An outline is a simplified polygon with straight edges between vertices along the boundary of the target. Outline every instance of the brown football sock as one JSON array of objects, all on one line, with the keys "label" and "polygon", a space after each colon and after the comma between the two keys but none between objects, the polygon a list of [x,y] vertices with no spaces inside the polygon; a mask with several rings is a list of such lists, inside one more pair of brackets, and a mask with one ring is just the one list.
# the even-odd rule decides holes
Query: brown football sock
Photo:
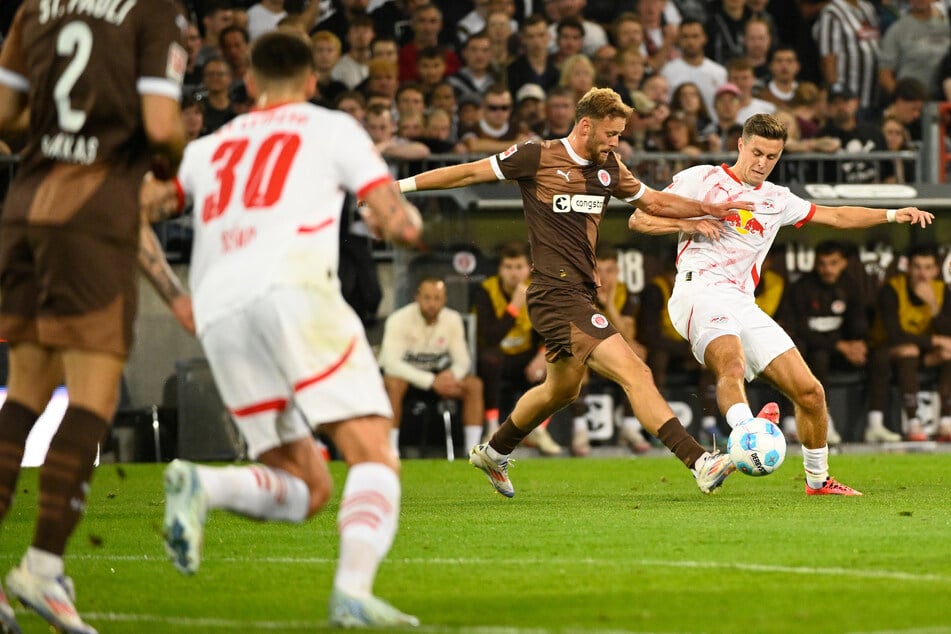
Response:
[{"label": "brown football sock", "polygon": [[78,523],[83,512],[99,443],[108,428],[108,422],[89,410],[71,406],[66,411],[59,429],[52,440],[44,463],[39,473],[40,495],[38,519],[32,546],[56,555],[62,555],[67,541]]},{"label": "brown football sock", "polygon": [[503,455],[508,455],[512,453],[517,445],[530,433],[519,428],[515,425],[510,416],[508,416],[491,438],[488,444],[495,450]]},{"label": "brown football sock", "polygon": [[692,468],[694,464],[706,451],[686,431],[683,426],[677,418],[672,418],[659,428],[657,436],[665,446],[681,460],[688,468]]},{"label": "brown football sock", "polygon": [[0,520],[4,517],[10,506],[20,469],[27,438],[39,415],[25,406],[13,400],[7,400],[0,409]]}]

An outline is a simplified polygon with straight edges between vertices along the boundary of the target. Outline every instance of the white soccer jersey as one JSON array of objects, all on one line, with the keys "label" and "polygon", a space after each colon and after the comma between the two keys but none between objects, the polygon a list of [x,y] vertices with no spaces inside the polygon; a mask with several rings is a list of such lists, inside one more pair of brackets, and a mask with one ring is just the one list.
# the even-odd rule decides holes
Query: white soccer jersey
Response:
[{"label": "white soccer jersey", "polygon": [[358,198],[374,187],[391,180],[387,166],[363,129],[348,115],[304,103],[292,103],[241,115],[217,132],[188,144],[178,177],[185,194],[194,200],[195,232],[190,279],[197,327],[200,333],[206,325],[275,287],[340,286],[337,278],[339,224],[345,189],[355,193]]},{"label": "white soccer jersey", "polygon": [[729,200],[741,200],[755,203],[755,211],[741,210],[732,213],[722,220],[728,227],[717,242],[702,236],[680,236],[677,253],[677,267],[679,273],[691,272],[691,280],[709,286],[730,285],[752,295],[759,280],[761,266],[780,228],[787,225],[802,227],[815,213],[815,205],[795,195],[787,188],[765,181],[755,188],[740,181],[725,164],[720,166],[695,166],[676,174],[667,190],[689,198],[713,202]]}]

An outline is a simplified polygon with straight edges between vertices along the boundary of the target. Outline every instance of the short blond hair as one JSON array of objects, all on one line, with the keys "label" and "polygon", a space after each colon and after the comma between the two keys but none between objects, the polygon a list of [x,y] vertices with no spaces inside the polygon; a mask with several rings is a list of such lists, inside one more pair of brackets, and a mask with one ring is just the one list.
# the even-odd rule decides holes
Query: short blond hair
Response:
[{"label": "short blond hair", "polygon": [[611,88],[591,88],[576,104],[575,122],[579,121],[584,117],[597,120],[602,120],[608,118],[621,118],[626,119],[631,116],[633,109],[622,101],[620,95]]}]

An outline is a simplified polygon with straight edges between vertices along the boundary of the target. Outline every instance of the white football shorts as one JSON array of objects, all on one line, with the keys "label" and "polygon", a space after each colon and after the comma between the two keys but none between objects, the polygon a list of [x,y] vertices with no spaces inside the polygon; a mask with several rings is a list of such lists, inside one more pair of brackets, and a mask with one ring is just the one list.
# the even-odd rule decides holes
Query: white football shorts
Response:
[{"label": "white football shorts", "polygon": [[222,399],[248,444],[249,457],[256,458],[265,451],[307,436],[320,424],[374,415],[392,418],[392,412],[379,369],[358,317],[341,296],[334,284],[325,289],[303,288],[277,288],[222,319],[207,326],[200,338]]},{"label": "white football shorts", "polygon": [[706,347],[716,338],[726,335],[735,335],[739,337],[746,357],[745,379],[751,381],[764,370],[771,361],[794,346],[792,339],[772,318],[756,305],[753,297],[730,286],[708,286],[686,279],[685,273],[679,273],[668,305],[669,315],[676,330],[690,342],[693,354],[699,362],[703,363]]}]

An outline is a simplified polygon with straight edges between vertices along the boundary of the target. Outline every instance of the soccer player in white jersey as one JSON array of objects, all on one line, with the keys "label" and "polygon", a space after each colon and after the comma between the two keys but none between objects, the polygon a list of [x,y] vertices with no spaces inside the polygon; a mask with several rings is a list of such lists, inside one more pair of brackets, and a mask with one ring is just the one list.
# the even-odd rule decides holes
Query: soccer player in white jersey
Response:
[{"label": "soccer player in white jersey", "polygon": [[[742,210],[723,219],[701,221],[718,225],[719,231],[710,237],[703,234],[681,235],[677,252],[677,279],[668,305],[672,321],[680,334],[690,341],[695,357],[717,375],[717,401],[731,428],[753,417],[745,394],[744,381],[760,375],[783,391],[794,402],[798,429],[803,448],[807,495],[862,495],[858,491],[839,483],[829,475],[827,436],[828,411],[823,387],[815,378],[787,333],[754,304],[754,291],[764,259],[781,226],[800,227],[810,222],[846,229],[864,228],[888,222],[919,224],[922,228],[933,222],[933,214],[911,207],[887,210],[853,206],[832,207],[813,204],[796,196],[787,188],[765,181],[782,154],[787,135],[785,125],[771,115],[757,114],[746,121],[739,144],[739,154],[734,166],[696,166],[678,173],[667,190],[710,203],[734,199],[754,200],[755,211]],[[682,222],[635,213],[629,222],[632,229],[655,235],[680,231]],[[778,419],[778,410],[774,408],[769,417]]]},{"label": "soccer player in white jersey", "polygon": [[[331,498],[331,476],[311,434],[318,424],[343,454],[350,466],[339,511],[340,554],[330,602],[330,624],[345,627],[409,626],[419,622],[371,594],[376,571],[396,535],[401,497],[398,460],[390,447],[388,437],[392,414],[379,371],[357,314],[343,301],[337,275],[339,223],[345,188],[368,204],[369,225],[384,237],[411,245],[419,239],[419,212],[401,197],[370,137],[348,116],[305,103],[314,93],[316,79],[308,46],[298,38],[274,31],[261,36],[252,48],[248,88],[256,97],[257,109],[188,146],[179,174],[179,192],[195,201],[196,229],[191,272],[196,328],[223,400],[241,430],[256,465],[212,468],[175,460],[166,470],[165,542],[175,566],[188,575],[198,570],[206,510],[217,508],[257,519],[301,522],[316,513]],[[166,206],[176,188],[157,185],[142,200],[150,210]]]}]

